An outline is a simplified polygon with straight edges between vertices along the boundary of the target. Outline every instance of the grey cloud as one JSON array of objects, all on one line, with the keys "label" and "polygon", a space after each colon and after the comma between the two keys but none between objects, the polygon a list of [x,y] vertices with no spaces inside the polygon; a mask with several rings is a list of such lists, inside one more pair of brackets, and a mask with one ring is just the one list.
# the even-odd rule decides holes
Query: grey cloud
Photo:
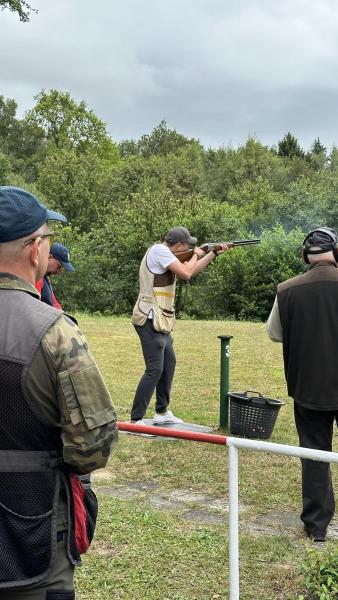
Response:
[{"label": "grey cloud", "polygon": [[200,138],[205,145],[240,144],[252,133],[267,144],[277,143],[287,130],[293,131],[304,145],[309,145],[317,135],[330,147],[338,136],[336,110],[338,95],[336,74],[338,55],[338,5],[332,0],[306,0],[275,2],[268,0],[239,0],[235,3],[221,0],[125,0],[123,4],[104,0],[94,4],[88,0],[59,0],[53,3],[40,0],[31,1],[40,10],[27,25],[20,23],[15,15],[0,11],[0,94],[17,99],[22,112],[33,105],[33,96],[43,88],[67,89],[77,100],[83,99],[107,124],[114,139],[139,136],[153,128],[163,118],[173,127],[190,136]]}]

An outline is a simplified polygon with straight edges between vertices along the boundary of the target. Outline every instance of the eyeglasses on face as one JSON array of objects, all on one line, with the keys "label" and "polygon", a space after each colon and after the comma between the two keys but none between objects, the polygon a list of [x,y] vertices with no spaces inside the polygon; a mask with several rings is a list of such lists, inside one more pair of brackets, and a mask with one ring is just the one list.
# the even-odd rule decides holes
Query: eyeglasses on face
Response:
[{"label": "eyeglasses on face", "polygon": [[53,232],[49,232],[47,233],[38,235],[24,242],[23,246],[26,246],[30,244],[39,239],[46,238],[48,238],[49,248],[53,244],[54,234]]}]

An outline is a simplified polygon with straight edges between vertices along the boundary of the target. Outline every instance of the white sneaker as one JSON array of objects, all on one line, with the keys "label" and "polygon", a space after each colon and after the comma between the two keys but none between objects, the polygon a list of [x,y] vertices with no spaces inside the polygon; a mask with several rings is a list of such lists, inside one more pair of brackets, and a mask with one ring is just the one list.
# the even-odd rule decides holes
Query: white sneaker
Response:
[{"label": "white sneaker", "polygon": [[[153,434],[142,433],[134,432],[126,432],[132,435],[138,435],[144,437],[148,437],[153,438],[156,436]],[[143,419],[140,419],[136,421],[130,421],[131,424],[142,425],[146,425],[146,424]]]},{"label": "white sneaker", "polygon": [[153,423],[158,425],[162,424],[171,423],[183,423],[183,420],[175,416],[172,412],[168,410],[167,412],[163,414],[155,413],[153,419]]}]

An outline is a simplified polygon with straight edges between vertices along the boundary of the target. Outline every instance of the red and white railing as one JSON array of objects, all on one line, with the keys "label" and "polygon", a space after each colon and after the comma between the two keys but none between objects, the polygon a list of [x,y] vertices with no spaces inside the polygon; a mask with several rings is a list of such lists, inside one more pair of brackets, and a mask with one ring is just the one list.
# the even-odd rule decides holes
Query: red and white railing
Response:
[{"label": "red and white railing", "polygon": [[127,422],[118,422],[119,430],[128,432],[148,434],[164,437],[176,438],[185,440],[224,445],[228,446],[229,452],[229,600],[240,600],[239,583],[239,492],[238,479],[239,449],[248,449],[256,451],[278,454],[294,457],[303,458],[338,464],[338,453],[310,449],[249,439],[230,437],[221,435],[175,430],[157,426],[139,425]]}]

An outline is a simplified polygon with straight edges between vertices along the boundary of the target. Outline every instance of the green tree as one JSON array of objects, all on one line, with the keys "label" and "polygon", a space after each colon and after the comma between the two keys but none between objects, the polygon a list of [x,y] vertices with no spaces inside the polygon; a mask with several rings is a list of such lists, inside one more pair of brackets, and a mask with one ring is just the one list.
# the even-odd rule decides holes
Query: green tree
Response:
[{"label": "green tree", "polygon": [[6,8],[13,12],[17,13],[20,19],[20,21],[25,22],[29,21],[31,12],[37,13],[38,11],[30,6],[25,0],[0,0],[0,9],[4,10]]},{"label": "green tree", "polygon": [[11,170],[11,166],[9,158],[4,154],[0,151],[0,185],[8,185],[10,182]]},{"label": "green tree", "polygon": [[146,158],[155,155],[165,156],[169,154],[175,154],[190,145],[196,145],[201,147],[198,141],[194,139],[189,139],[175,130],[169,128],[165,120],[162,120],[157,127],[155,127],[151,133],[143,135],[138,141],[130,140],[124,140],[118,145],[122,156],[126,157],[138,154]]},{"label": "green tree", "polygon": [[56,152],[52,152],[48,154],[44,163],[39,170],[38,187],[48,199],[48,203],[67,215],[68,221],[82,231],[88,231],[96,226],[100,213],[104,212],[105,205],[109,196],[111,163],[97,155],[95,150],[88,148],[86,152],[78,154],[74,148],[61,148]]},{"label": "green tree", "polygon": [[207,188],[207,194],[212,198],[221,201],[231,201],[231,197],[230,190],[234,187],[239,187],[250,181],[254,181],[259,178],[263,178],[267,180],[272,189],[279,191],[283,190],[288,179],[286,167],[281,159],[269,148],[263,145],[253,137],[249,137],[245,144],[237,149],[229,148],[220,148],[217,150],[209,150],[205,155],[205,165]]},{"label": "green tree", "polygon": [[73,100],[68,92],[61,92],[54,89],[48,91],[42,90],[35,98],[36,104],[32,110],[27,113],[27,122],[41,128],[44,132],[46,139],[52,148],[60,149],[65,148],[74,149],[79,153],[84,152],[89,147],[95,147],[98,154],[106,158],[118,159],[118,151],[108,134],[104,123],[89,109],[84,101],[77,103]]},{"label": "green tree", "polygon": [[326,154],[326,148],[320,141],[319,137],[317,137],[314,141],[310,149],[310,151],[312,154],[316,154],[320,155],[322,154]]},{"label": "green tree", "polygon": [[323,170],[326,167],[328,159],[327,154],[327,150],[325,146],[321,143],[319,138],[316,138],[311,146],[310,150],[307,154],[306,157],[309,162],[314,170],[319,171]]},{"label": "green tree", "polygon": [[305,154],[300,146],[296,137],[289,131],[278,143],[278,155],[281,157],[293,159],[296,157],[301,158],[305,158]]},{"label": "green tree", "polygon": [[0,143],[2,148],[6,147],[6,150],[8,145],[8,140],[11,131],[15,126],[17,122],[16,116],[17,106],[17,102],[13,99],[5,99],[4,96],[0,95]]},{"label": "green tree", "polygon": [[37,177],[38,163],[43,161],[45,152],[44,135],[43,130],[33,123],[28,122],[26,119],[20,120],[16,118],[17,104],[14,99],[5,99],[4,96],[0,96],[0,150],[9,156],[12,164],[13,172],[21,175],[29,182],[35,181]]},{"label": "green tree", "polygon": [[148,159],[138,155],[132,155],[117,163],[112,175],[112,186],[111,195],[113,203],[118,203],[125,200],[141,190],[148,187],[162,191],[167,190],[172,194],[180,197],[191,194],[203,194],[205,190],[203,151],[197,145],[191,145],[181,149],[175,153],[170,153],[166,156],[158,155],[151,155]]}]

